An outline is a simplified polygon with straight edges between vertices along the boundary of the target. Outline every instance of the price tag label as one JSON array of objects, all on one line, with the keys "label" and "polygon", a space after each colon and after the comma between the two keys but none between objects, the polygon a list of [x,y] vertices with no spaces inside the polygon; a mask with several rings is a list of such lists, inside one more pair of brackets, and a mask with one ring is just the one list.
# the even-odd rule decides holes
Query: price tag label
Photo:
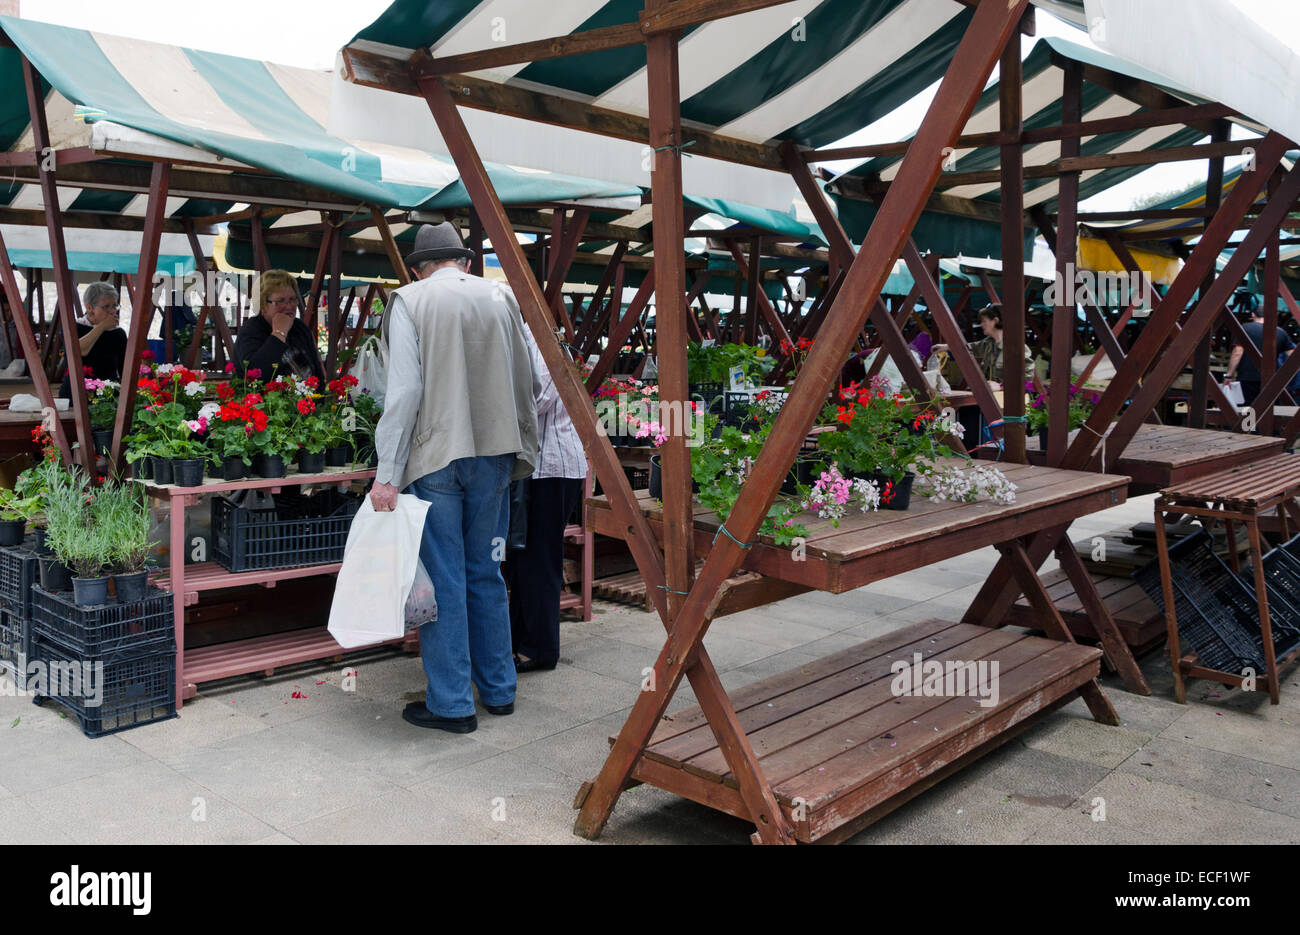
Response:
[{"label": "price tag label", "polygon": [[738,365],[729,369],[729,381],[731,391],[739,391],[746,388],[746,382],[743,367]]}]

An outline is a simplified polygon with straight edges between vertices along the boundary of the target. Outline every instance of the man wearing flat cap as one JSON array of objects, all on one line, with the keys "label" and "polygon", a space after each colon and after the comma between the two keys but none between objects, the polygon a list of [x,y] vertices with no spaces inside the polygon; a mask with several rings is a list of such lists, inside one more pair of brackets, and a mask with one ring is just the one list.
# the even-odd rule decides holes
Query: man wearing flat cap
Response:
[{"label": "man wearing flat cap", "polygon": [[509,526],[508,488],[511,480],[531,475],[538,457],[536,399],[541,390],[516,299],[507,287],[468,273],[473,252],[465,248],[455,225],[448,222],[419,228],[413,252],[404,259],[418,279],[394,291],[382,325],[389,347],[388,380],[384,413],[375,432],[379,464],[370,500],[377,511],[393,510],[400,490],[430,502],[420,554],[435,590],[439,618],[420,628],[421,655],[428,682],[426,700],[407,705],[402,717],[418,726],[465,734],[477,728],[472,681],[487,712],[496,715],[512,714],[516,683],[507,595],[499,564]]}]

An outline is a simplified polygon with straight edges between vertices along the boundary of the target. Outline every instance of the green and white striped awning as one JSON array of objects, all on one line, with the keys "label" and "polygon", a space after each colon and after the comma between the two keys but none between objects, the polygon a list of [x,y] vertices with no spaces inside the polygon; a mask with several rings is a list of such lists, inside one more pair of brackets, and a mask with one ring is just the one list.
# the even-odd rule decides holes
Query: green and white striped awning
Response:
[{"label": "green and white striped awning", "polygon": [[[897,107],[942,75],[974,11],[956,0],[795,0],[687,29],[678,44],[682,120],[725,136],[749,141],[792,140],[812,147],[838,140]],[[554,4],[529,0],[397,0],[349,43],[351,47],[407,59],[414,49],[429,48],[438,57],[489,49],[493,44],[526,42],[603,27],[637,22],[644,0],[565,0]],[[644,115],[648,104],[645,46],[629,46],[476,72],[474,76],[544,90],[612,110]]]},{"label": "green and white striped awning", "polygon": [[[37,68],[48,88],[47,103],[54,146],[89,145],[102,153],[153,158],[170,155],[188,161],[197,149],[202,163],[228,171],[245,166],[312,185],[351,201],[415,209],[444,207],[439,196],[459,178],[447,156],[332,135],[326,130],[331,86],[330,74],[225,55],[0,16],[0,27]],[[489,169],[512,200],[550,200],[638,195],[637,187],[496,164]],[[9,150],[31,149],[31,142],[18,51],[0,48],[0,80],[9,91],[0,100],[0,145]],[[77,193],[60,206],[72,210],[123,210],[132,198],[100,192]],[[170,151],[158,141],[180,144],[186,151]],[[214,213],[211,205],[194,207],[190,212]]]},{"label": "green and white striped awning", "polygon": [[[1056,62],[1067,59],[1102,68],[1126,77],[1159,84],[1158,76],[1111,56],[1059,38],[1041,38],[1022,63],[1022,100],[1023,124],[1026,129],[1055,126],[1061,122],[1061,102],[1064,72]],[[1177,124],[1084,137],[1079,152],[1085,156],[1122,151],[1128,152],[1188,146],[1204,138],[1205,132]],[[1123,116],[1148,109],[1106,88],[1085,80],[1083,84],[1082,119],[1091,120]],[[1085,170],[1080,177],[1080,200],[1086,199],[1146,169],[1147,165]],[[995,82],[983,92],[962,134],[993,132],[999,128],[999,86]],[[997,169],[1000,157],[997,146],[959,150],[947,169],[957,172]],[[1057,178],[1026,178],[1024,185],[1025,210],[1038,206],[1054,212],[1059,188]],[[890,181],[896,173],[902,157],[879,157],[863,163],[844,174]],[[995,204],[1000,204],[999,182],[989,182],[941,189],[945,194]],[[1042,166],[1060,158],[1059,140],[1027,146],[1024,151],[1025,166]],[[1182,89],[1165,85],[1164,90],[1189,103],[1206,102]],[[1254,131],[1262,129],[1256,124],[1241,122]]]}]

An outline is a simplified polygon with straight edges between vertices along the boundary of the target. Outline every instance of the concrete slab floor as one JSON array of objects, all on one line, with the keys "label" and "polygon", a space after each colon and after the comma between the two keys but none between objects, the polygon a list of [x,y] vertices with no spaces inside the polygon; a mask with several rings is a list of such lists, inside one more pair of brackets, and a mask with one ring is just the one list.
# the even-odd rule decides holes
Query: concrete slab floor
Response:
[{"label": "concrete slab floor", "polygon": [[[54,704],[35,708],[27,698],[0,691],[0,826],[11,843],[146,843],[469,842],[586,843],[571,834],[573,798],[583,780],[593,778],[639,692],[644,668],[652,664],[664,638],[660,621],[638,609],[598,602],[593,622],[564,621],[559,668],[520,676],[515,715],[500,718],[479,711],[479,731],[466,737],[419,730],[400,720],[404,703],[423,697],[425,682],[418,658],[374,653],[356,662],[355,690],[345,692],[341,666],[322,663],[207,686],[175,719],[91,741]],[[1226,840],[1300,841],[1300,672],[1286,673],[1280,706],[1269,706],[1267,697],[1194,681],[1187,706],[1174,704],[1166,657],[1157,651],[1140,662],[1154,690],[1148,698],[1127,694],[1113,675],[1102,681],[1123,722],[1117,729],[1095,724],[1079,700],[853,837],[852,843],[1219,843]],[[729,691],[917,620],[957,618],[998,556],[988,549],[840,596],[813,592],[714,623],[705,644]],[[624,793],[600,841],[607,843],[748,843],[749,824],[645,785]],[[1152,519],[1151,498],[1142,498],[1088,518],[1076,536]],[[694,703],[685,682],[672,710]]]}]

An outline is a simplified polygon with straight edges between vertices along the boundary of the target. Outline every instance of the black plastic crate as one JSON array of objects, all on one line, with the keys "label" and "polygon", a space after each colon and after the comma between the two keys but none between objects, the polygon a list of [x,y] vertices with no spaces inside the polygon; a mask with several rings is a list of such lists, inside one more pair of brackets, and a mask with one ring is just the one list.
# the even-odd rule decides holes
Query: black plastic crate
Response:
[{"label": "black plastic crate", "polygon": [[691,399],[701,402],[706,411],[720,412],[724,390],[724,382],[716,381],[689,383],[688,392]]},{"label": "black plastic crate", "polygon": [[58,644],[67,651],[91,658],[122,651],[140,652],[151,651],[174,640],[173,594],[150,586],[143,601],[122,604],[113,598],[107,604],[82,607],[73,602],[72,592],[50,593],[37,586],[34,590],[32,628],[35,637]]},{"label": "black plastic crate", "polygon": [[[1264,556],[1262,563],[1266,585],[1275,655],[1281,657],[1300,644],[1300,560],[1281,547],[1271,551]],[[1250,574],[1249,570],[1242,575]]]},{"label": "black plastic crate", "polygon": [[264,507],[243,507],[227,496],[215,497],[211,500],[212,551],[214,560],[231,572],[282,568],[341,562],[352,520],[361,503],[360,497],[342,494],[330,488],[311,496],[294,491],[286,491],[274,497],[272,504]]},{"label": "black plastic crate", "polygon": [[39,563],[37,553],[23,546],[0,547],[0,601],[19,616],[27,618],[31,617],[32,589],[39,577]]},{"label": "black plastic crate", "polygon": [[18,616],[6,610],[0,610],[0,670],[8,670],[12,675],[14,683],[21,690],[25,685],[26,665],[31,653],[31,634],[30,621],[26,618]]},{"label": "black plastic crate", "polygon": [[[1208,533],[1201,531],[1181,540],[1168,549],[1175,600],[1175,613],[1180,637],[1196,654],[1201,666],[1227,672],[1238,672],[1248,667],[1258,672],[1265,670],[1262,649],[1262,635],[1255,592],[1246,582],[1236,576],[1213,551],[1213,539]],[[1165,609],[1158,558],[1134,572],[1133,577],[1158,608]]]},{"label": "black plastic crate", "polygon": [[93,738],[176,717],[175,643],[171,642],[144,652],[119,652],[96,660],[68,650],[37,636],[33,645],[33,657],[39,664],[41,685],[32,684],[33,702],[39,705],[48,700],[58,701],[76,718],[84,734]]}]

